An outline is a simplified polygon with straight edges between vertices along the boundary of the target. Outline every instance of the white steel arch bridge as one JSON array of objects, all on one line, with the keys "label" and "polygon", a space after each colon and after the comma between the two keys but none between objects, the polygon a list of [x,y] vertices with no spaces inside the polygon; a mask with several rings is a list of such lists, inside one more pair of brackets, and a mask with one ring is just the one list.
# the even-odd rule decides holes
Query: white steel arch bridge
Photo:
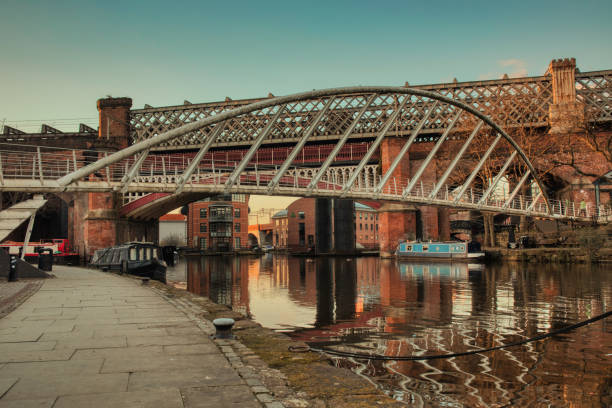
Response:
[{"label": "white steel arch bridge", "polygon": [[[155,193],[161,208],[176,207],[196,196],[233,193],[346,198],[391,201],[420,205],[429,205],[558,219],[608,220],[610,212],[607,208],[581,208],[580,204],[550,200],[544,186],[531,162],[517,143],[481,109],[426,90],[400,87],[348,87],[313,91],[262,100],[160,133],[117,152],[88,152],[34,147],[0,148],[0,191],[45,192],[123,192],[126,206],[133,205],[145,195]],[[207,153],[218,139],[248,140],[250,147],[238,162],[206,161]],[[291,134],[291,148],[281,165],[260,164],[256,155],[266,139],[277,138],[279,134]],[[311,138],[324,139],[333,129],[335,146],[316,168],[299,163],[297,157]],[[377,136],[355,165],[338,167],[335,159],[347,140],[366,134]],[[371,159],[386,137],[401,137],[401,149],[384,170]],[[197,153],[159,153],[158,146],[190,134],[194,145],[200,148]],[[409,177],[398,176],[397,170],[414,154],[416,158]],[[500,194],[499,187],[509,179],[511,187]],[[411,128],[410,132],[401,134],[392,130]],[[425,129],[443,129],[433,136]],[[137,216],[137,209],[127,215]],[[518,194],[530,190],[530,195]]]}]

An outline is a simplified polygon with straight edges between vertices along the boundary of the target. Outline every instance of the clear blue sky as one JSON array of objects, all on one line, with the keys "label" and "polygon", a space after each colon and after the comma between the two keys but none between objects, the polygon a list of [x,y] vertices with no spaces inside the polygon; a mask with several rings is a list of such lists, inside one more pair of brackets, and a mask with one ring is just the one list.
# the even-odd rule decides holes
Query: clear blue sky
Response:
[{"label": "clear blue sky", "polygon": [[181,104],[184,99],[197,102],[264,96],[269,92],[279,95],[321,88],[354,85],[395,85],[446,82],[456,77],[459,81],[499,78],[501,74],[542,75],[552,58],[575,57],[581,71],[612,69],[612,1],[481,1],[281,1],[277,2],[257,1],[52,1],[2,0],[0,8],[0,117],[29,131],[30,120],[72,119],[55,123],[63,130],[75,130],[79,118],[96,118],[95,100],[106,95],[133,97],[135,107]]}]

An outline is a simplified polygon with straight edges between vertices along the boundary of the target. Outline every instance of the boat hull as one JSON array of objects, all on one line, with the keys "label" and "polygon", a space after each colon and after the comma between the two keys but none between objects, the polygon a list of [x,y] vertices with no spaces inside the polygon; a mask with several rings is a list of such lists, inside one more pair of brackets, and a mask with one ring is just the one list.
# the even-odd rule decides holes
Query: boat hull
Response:
[{"label": "boat hull", "polygon": [[151,244],[134,243],[118,246],[96,251],[90,265],[100,269],[126,273],[137,276],[145,277],[166,283],[166,267],[165,262],[159,260],[159,248]]},{"label": "boat hull", "polygon": [[401,242],[395,254],[398,258],[405,259],[425,260],[427,259],[439,261],[463,261],[478,262],[484,260],[485,253],[475,250],[470,250],[470,244],[463,242]]}]

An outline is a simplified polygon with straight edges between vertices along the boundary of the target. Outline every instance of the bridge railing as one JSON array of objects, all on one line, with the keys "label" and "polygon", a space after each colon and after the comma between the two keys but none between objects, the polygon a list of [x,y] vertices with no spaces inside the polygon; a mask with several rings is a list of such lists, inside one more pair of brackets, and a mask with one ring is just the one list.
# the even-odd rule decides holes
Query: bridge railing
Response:
[{"label": "bridge railing", "polygon": [[[435,182],[419,182],[407,193],[410,179],[391,178],[379,192],[376,188],[382,180],[374,165],[366,166],[361,172],[355,183],[348,189],[346,185],[355,168],[350,166],[331,167],[314,187],[309,187],[314,171],[312,167],[294,166],[280,179],[276,189],[269,190],[268,185],[278,170],[278,166],[253,164],[236,179],[236,185],[258,187],[261,194],[312,195],[333,193],[337,196],[344,194],[356,198],[403,200],[415,203],[455,206],[477,210],[497,211],[502,212],[510,210],[522,212],[536,216],[549,217],[544,199],[517,195],[511,199],[503,195],[493,194],[482,200],[485,193],[482,189],[470,187],[458,198],[456,186],[444,185],[434,194]],[[88,164],[105,154],[97,151],[74,151],[69,149],[26,147],[15,150],[0,147],[0,186],[8,180],[31,180],[41,184],[52,181]],[[155,184],[167,188],[175,185],[189,163],[189,159],[175,155],[169,158],[157,156],[145,161],[132,182],[141,185]],[[225,185],[230,179],[230,174],[236,166],[236,162],[216,161],[200,162],[198,168],[185,183],[195,188],[207,187],[217,189]],[[602,205],[597,208],[590,203],[585,206],[564,200],[550,200],[552,215],[558,218],[590,218],[596,220],[612,220],[612,210],[609,205]],[[89,181],[112,184],[112,189],[118,189],[127,172],[134,164],[134,159],[130,158],[116,163],[89,177]],[[130,191],[126,201],[130,201],[141,197],[146,194]]]}]

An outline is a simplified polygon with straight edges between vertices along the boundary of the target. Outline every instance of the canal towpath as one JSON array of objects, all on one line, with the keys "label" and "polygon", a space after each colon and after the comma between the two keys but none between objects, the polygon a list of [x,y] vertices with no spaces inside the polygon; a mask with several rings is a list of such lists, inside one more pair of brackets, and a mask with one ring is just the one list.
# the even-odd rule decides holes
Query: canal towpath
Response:
[{"label": "canal towpath", "polygon": [[291,391],[287,388],[272,393],[263,383],[255,370],[248,366],[245,361],[264,367],[264,363],[240,343],[232,340],[214,340],[209,336],[215,332],[210,322],[197,318],[187,305],[171,301],[153,288],[145,286],[138,280],[84,268],[54,266],[55,279],[46,279],[40,289],[14,310],[0,320],[0,408],[17,407],[180,407],[255,407],[278,408],[287,406],[276,399],[275,394],[291,400]]}]

